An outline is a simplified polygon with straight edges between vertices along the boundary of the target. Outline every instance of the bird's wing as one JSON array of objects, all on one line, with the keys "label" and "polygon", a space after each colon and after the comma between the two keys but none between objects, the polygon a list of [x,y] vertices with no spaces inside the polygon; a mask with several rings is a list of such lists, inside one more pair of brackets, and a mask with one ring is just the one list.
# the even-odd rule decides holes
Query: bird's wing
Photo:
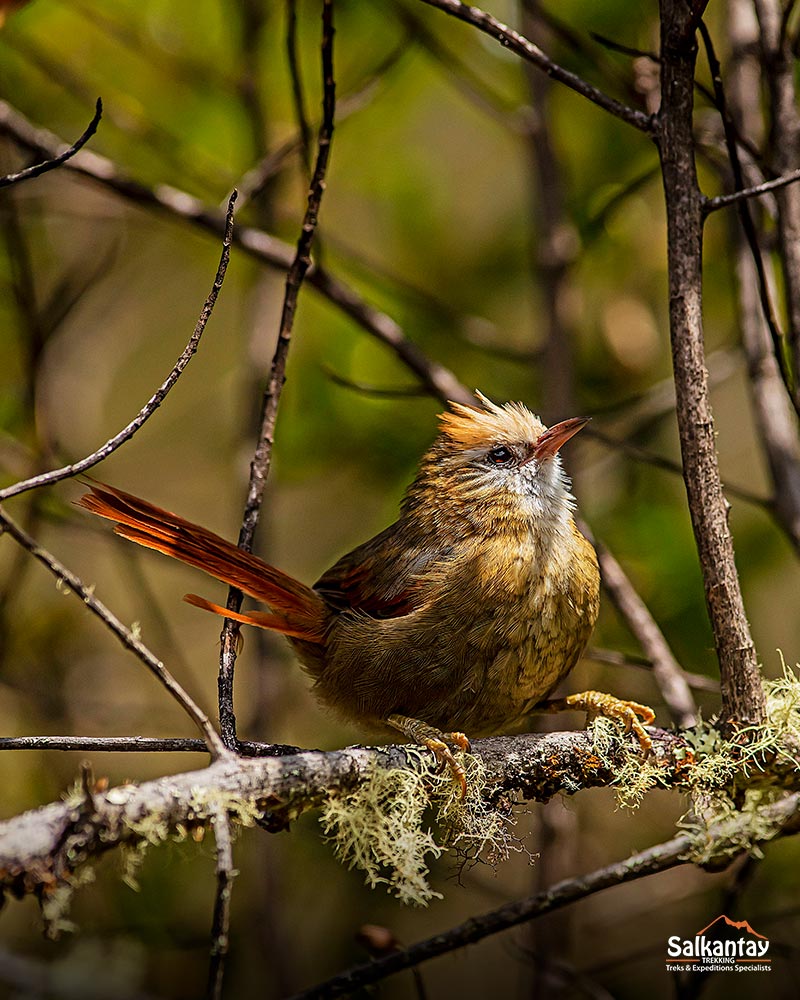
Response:
[{"label": "bird's wing", "polygon": [[375,537],[344,556],[316,582],[314,588],[332,608],[340,611],[357,610],[376,618],[396,618],[410,613],[431,600],[431,584],[453,557],[454,545],[444,540],[417,542],[407,537],[399,537],[398,525],[394,524]]}]

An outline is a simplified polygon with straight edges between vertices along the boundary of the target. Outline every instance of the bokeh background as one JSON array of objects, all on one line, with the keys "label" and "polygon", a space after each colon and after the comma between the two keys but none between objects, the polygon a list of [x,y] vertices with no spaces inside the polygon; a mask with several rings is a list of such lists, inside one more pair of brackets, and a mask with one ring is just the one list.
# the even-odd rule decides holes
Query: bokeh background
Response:
[{"label": "bokeh background", "polygon": [[[645,137],[534,74],[494,42],[418,2],[338,2],[335,64],[340,110],[316,248],[325,265],[398,323],[428,355],[497,400],[520,399],[551,420],[587,412],[598,432],[677,461],[679,455],[670,383],[664,219],[655,148]],[[4,194],[0,259],[0,475],[3,485],[89,453],[126,423],[161,382],[189,337],[217,266],[219,239],[64,168]],[[254,166],[298,134],[286,49],[287,5],[278,2],[36,0],[10,15],[0,34],[0,96],[31,121],[70,142],[82,132],[100,94],[106,113],[91,146],[145,186],[171,185],[215,209]],[[280,836],[249,830],[238,839],[228,996],[283,997],[367,956],[354,937],[365,922],[389,927],[402,942],[413,942],[561,877],[591,870],[670,836],[687,803],[673,793],[653,792],[636,813],[621,812],[605,789],[519,812],[517,832],[539,863],[517,855],[495,872],[481,865],[456,878],[446,855],[432,873],[444,898],[423,911],[406,909],[337,862],[311,814]],[[308,286],[302,293],[257,551],[309,583],[344,552],[388,524],[434,430],[439,402],[407,391],[417,381],[393,354]],[[197,357],[157,415],[96,474],[233,538],[238,531],[260,397],[277,335],[284,276],[235,249],[223,292]],[[562,914],[429,964],[421,971],[430,996],[673,996],[664,960],[667,935],[691,936],[722,912],[733,877],[685,868],[593,897]],[[197,997],[204,989],[214,887],[212,838],[204,844],[168,845],[147,855],[134,892],[110,858],[74,900],[75,933],[44,942],[34,901],[9,904],[0,916],[2,948],[48,965],[60,985],[78,983],[83,996]],[[0,543],[0,729],[4,734],[193,735],[190,724],[150,675],[38,565],[6,539]],[[582,434],[566,455],[584,517],[621,561],[687,670],[714,679],[715,661],[681,477]],[[81,487],[71,481],[9,503],[9,511],[129,622],[214,715],[218,624],[179,600],[190,589],[221,601],[224,591],[180,566],[125,544],[73,506]],[[770,490],[753,429],[732,293],[733,218],[718,212],[706,231],[706,331],[723,478],[764,499]],[[285,646],[271,637],[248,635],[237,669],[236,705],[241,737],[332,749],[364,738],[320,709]],[[749,618],[767,676],[798,658],[800,572],[791,547],[762,505],[732,497],[731,521]],[[548,26],[530,22],[555,58],[647,109],[647,64],[592,42],[590,31],[645,51],[657,47],[656,6],[562,0]],[[749,867],[731,913],[774,941],[770,995],[789,996],[797,953],[798,845],[789,840],[768,847],[765,860]],[[3,818],[57,798],[76,778],[81,753],[8,752],[0,755],[0,810]],[[295,146],[262,192],[237,217],[294,244],[305,203],[305,167]],[[568,690],[596,687],[653,704],[663,725],[670,721],[647,670],[585,661],[569,679]],[[319,3],[298,0],[297,43],[309,122],[320,116]],[[95,754],[92,767],[113,783],[202,766],[202,756]],[[636,655],[636,644],[606,599],[594,643]],[[756,988],[749,977],[717,977],[706,996],[750,996]],[[0,146],[4,174],[28,161],[7,137]],[[381,996],[413,996],[407,972],[384,983]],[[711,5],[710,23],[725,54],[724,5]],[[493,13],[520,24],[516,4],[494,0]],[[697,692],[707,716],[717,703],[711,690]],[[701,168],[706,191],[720,190],[713,171]],[[698,123],[714,118],[699,97]]]}]

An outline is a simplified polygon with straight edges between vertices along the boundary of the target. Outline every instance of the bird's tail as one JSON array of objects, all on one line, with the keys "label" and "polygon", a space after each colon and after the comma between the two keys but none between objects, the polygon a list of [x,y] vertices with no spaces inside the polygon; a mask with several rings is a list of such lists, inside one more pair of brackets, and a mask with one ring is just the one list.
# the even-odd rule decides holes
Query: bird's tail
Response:
[{"label": "bird's tail", "polygon": [[320,644],[324,643],[330,612],[321,597],[312,589],[210,531],[133,495],[101,483],[89,483],[91,492],[82,496],[76,503],[93,513],[115,522],[115,533],[202,570],[217,579],[241,590],[271,608],[271,613],[261,612],[235,613],[194,594],[185,595],[184,599],[194,605],[240,622],[276,631],[289,637]]}]

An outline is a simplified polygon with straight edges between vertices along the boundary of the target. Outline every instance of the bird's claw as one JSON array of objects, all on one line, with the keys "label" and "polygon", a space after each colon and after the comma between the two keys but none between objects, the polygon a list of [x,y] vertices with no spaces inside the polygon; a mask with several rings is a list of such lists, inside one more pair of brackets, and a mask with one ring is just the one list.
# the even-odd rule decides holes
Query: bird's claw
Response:
[{"label": "bird's claw", "polygon": [[[442,767],[448,766],[454,779],[461,786],[461,800],[465,799],[467,794],[467,783],[465,769],[456,758],[448,745],[443,740],[433,737],[428,737],[422,741],[422,744],[432,751]],[[468,750],[470,745],[468,740],[464,737],[465,747],[460,742],[456,744],[461,750]],[[446,734],[448,738],[454,735],[463,736],[463,734]]]},{"label": "bird's claw", "polygon": [[444,733],[420,720],[397,714],[388,716],[386,721],[416,743],[431,750],[440,764],[449,768],[454,779],[460,786],[462,800],[466,798],[467,792],[466,772],[453,753],[453,748],[463,752],[470,752],[472,746],[465,733],[457,732]]},{"label": "bird's claw", "polygon": [[559,711],[569,709],[586,711],[587,725],[599,716],[615,719],[624,723],[626,733],[633,732],[637,739],[645,758],[654,752],[651,738],[643,727],[652,723],[656,716],[651,708],[634,701],[619,699],[612,695],[596,691],[586,691],[548,702],[543,707],[548,711]]}]

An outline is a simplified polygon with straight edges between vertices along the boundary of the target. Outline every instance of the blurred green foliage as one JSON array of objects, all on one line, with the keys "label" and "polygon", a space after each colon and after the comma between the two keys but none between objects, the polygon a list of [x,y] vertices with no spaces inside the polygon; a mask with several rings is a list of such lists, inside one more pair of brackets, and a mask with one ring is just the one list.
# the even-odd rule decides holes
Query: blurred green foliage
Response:
[{"label": "blurred green foliage", "polygon": [[[677,460],[674,412],[640,423],[635,406],[670,375],[664,221],[655,150],[648,140],[564,89],[551,89],[546,108],[533,108],[520,61],[472,29],[410,0],[349,2],[336,6],[337,127],[316,249],[327,267],[396,321],[428,355],[492,397],[546,408],[556,373],[571,381],[575,405],[607,433]],[[220,246],[212,237],[63,169],[5,193],[0,271],[0,478],[4,484],[90,452],[127,422],[161,381],[186,342],[212,279]],[[35,123],[71,142],[88,123],[97,94],[107,110],[91,146],[145,185],[171,185],[217,207],[259,158],[297,132],[285,49],[286,9],[279,2],[36,0],[10,18],[0,34],[0,95]],[[412,373],[314,289],[304,288],[296,324],[260,541],[262,555],[310,582],[342,553],[390,522],[419,456],[435,434],[436,400],[355,392],[329,377],[385,388],[414,386]],[[237,844],[230,996],[280,997],[363,957],[353,938],[361,922],[386,924],[408,942],[530,891],[534,877],[522,856],[496,874],[477,868],[456,882],[443,862],[438,877],[447,898],[424,913],[403,911],[336,863],[308,816],[287,837],[251,831]],[[261,391],[277,334],[284,279],[237,251],[199,354],[155,418],[96,474],[233,537],[237,532]],[[0,548],[0,728],[5,734],[189,734],[189,723],[136,662],[6,538]],[[31,900],[5,911],[0,927],[8,947],[63,964],[124,998],[136,984],[163,997],[196,997],[203,989],[214,886],[212,848],[181,845],[152,853],[133,893],[108,861],[75,902],[80,935],[46,947],[38,938]],[[586,439],[566,455],[583,514],[623,563],[687,670],[714,675],[716,666],[681,478]],[[216,625],[178,599],[199,585],[190,571],[126,547],[71,506],[78,487],[66,482],[45,495],[27,494],[8,508],[128,622],[139,621],[144,637],[209,709],[216,698]],[[690,934],[716,916],[725,877],[683,871],[576,906],[560,955],[618,997],[672,996],[662,956],[668,933]],[[249,635],[236,677],[242,737],[328,748],[366,738],[325,715],[279,642]],[[787,541],[764,510],[734,499],[732,521],[752,628],[767,674],[798,658],[800,573]],[[555,373],[546,366],[544,284],[529,140],[519,126],[530,113],[546,114],[564,193],[563,222],[573,247],[558,305],[573,357],[571,371]],[[627,100],[637,100],[631,59],[592,42],[590,31],[647,51],[657,45],[656,8],[566,1],[556,11],[587,49],[579,52],[551,31],[545,44],[550,55]],[[568,802],[577,872],[668,835],[683,805],[673,795],[653,794],[635,816],[615,814],[611,794],[597,793]],[[426,969],[431,995],[510,996],[525,989],[537,938],[522,931]],[[713,389],[723,477],[765,497],[769,486],[752,429],[743,364]],[[0,758],[4,816],[55,798],[76,775],[77,754],[5,753]],[[718,218],[707,231],[706,331],[710,350],[738,344],[732,293],[731,218]],[[784,842],[734,917],[747,917],[759,931],[789,940],[790,921],[772,918],[796,899],[797,846]],[[236,219],[295,242],[306,196],[303,168],[297,153]],[[648,674],[586,662],[569,681],[650,702],[665,725],[669,718]],[[309,118],[316,123],[320,105],[318,3],[300,0],[298,48]],[[201,758],[96,755],[94,769],[115,781],[199,766]],[[594,643],[638,653],[635,643],[606,602]],[[538,811],[520,817],[520,835],[537,851]],[[24,158],[5,140],[0,169],[18,169]],[[410,980],[400,976],[384,988],[388,997],[410,996]],[[517,24],[516,5],[498,0],[492,13]],[[28,281],[34,305],[19,301]],[[716,698],[700,695],[708,715]]]}]

